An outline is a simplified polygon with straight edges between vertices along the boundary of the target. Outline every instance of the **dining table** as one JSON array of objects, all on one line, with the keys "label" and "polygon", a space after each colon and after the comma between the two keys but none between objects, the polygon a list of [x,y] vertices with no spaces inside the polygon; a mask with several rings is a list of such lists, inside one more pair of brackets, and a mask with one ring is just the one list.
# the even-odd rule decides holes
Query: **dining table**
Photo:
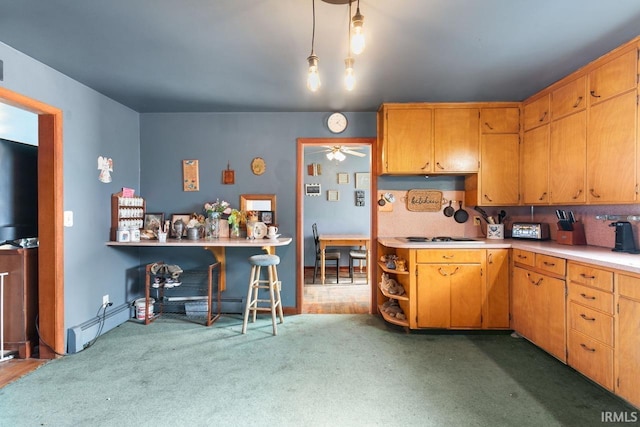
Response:
[{"label": "dining table", "polygon": [[220,263],[219,278],[220,291],[226,290],[226,248],[235,248],[259,247],[267,254],[275,254],[276,247],[289,245],[292,241],[291,237],[281,236],[274,239],[270,238],[256,239],[227,237],[213,238],[209,239],[205,238],[194,240],[184,238],[180,239],[170,238],[163,242],[156,240],[150,240],[142,239],[136,242],[124,242],[110,241],[106,242],[106,246],[119,247],[200,247],[211,252],[214,256],[217,262]]},{"label": "dining table", "polygon": [[370,277],[370,238],[368,235],[360,234],[320,234],[318,237],[320,250],[321,280],[321,284],[325,285],[325,251],[327,247],[364,247],[366,252],[366,271],[367,283],[369,283]]}]

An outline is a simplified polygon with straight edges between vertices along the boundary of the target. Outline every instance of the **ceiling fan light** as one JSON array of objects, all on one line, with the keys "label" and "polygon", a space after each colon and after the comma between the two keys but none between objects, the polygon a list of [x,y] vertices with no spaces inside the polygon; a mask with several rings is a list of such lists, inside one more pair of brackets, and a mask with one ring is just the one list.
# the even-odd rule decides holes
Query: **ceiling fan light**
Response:
[{"label": "ceiling fan light", "polygon": [[334,153],[332,152],[328,152],[326,155],[327,159],[331,161],[332,160],[334,159]]},{"label": "ceiling fan light", "polygon": [[346,157],[341,151],[337,151],[334,155],[334,158],[339,161],[343,161],[347,158]]}]

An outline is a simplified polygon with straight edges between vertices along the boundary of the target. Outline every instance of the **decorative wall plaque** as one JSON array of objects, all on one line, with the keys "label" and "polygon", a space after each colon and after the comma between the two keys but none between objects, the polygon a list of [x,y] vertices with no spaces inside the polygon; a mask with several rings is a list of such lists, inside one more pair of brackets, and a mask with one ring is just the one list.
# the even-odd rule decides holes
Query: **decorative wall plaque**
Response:
[{"label": "decorative wall plaque", "polygon": [[418,212],[437,212],[441,210],[442,204],[442,192],[437,190],[409,190],[407,194],[407,210]]},{"label": "decorative wall plaque", "polygon": [[183,160],[183,191],[199,191],[199,160]]}]

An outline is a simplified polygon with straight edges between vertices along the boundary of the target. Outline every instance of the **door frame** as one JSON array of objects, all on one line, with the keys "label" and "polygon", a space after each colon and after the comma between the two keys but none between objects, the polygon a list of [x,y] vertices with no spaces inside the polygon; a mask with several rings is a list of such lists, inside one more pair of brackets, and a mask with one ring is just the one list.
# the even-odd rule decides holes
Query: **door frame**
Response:
[{"label": "door frame", "polygon": [[[353,146],[368,146],[370,150],[370,219],[371,254],[370,260],[377,259],[377,212],[376,206],[377,194],[377,149],[376,138],[297,138],[296,194],[296,234],[297,238],[296,249],[296,313],[301,315],[302,311],[304,288],[304,176],[306,169],[304,155],[304,149],[309,146],[332,146],[336,145]],[[370,273],[371,298],[370,303],[370,314],[377,314],[377,289],[373,282],[375,282],[373,266],[375,262],[372,262]]]},{"label": "door frame", "polygon": [[39,101],[0,87],[0,101],[9,105],[38,114],[38,237],[39,241],[38,258],[38,309],[39,357],[45,359],[54,359],[57,353],[64,354],[64,241],[63,218],[63,114],[61,110]]}]

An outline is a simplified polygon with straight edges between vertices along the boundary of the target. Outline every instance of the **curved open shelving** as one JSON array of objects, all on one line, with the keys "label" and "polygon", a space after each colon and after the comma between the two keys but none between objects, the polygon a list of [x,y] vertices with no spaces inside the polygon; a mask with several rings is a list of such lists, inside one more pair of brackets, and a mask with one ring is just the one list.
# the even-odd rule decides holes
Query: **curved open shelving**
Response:
[{"label": "curved open shelving", "polygon": [[404,271],[400,271],[393,269],[391,269],[387,268],[385,264],[380,261],[378,261],[378,264],[381,269],[385,272],[393,274],[404,275],[408,275],[409,273],[410,272],[406,270]]}]

